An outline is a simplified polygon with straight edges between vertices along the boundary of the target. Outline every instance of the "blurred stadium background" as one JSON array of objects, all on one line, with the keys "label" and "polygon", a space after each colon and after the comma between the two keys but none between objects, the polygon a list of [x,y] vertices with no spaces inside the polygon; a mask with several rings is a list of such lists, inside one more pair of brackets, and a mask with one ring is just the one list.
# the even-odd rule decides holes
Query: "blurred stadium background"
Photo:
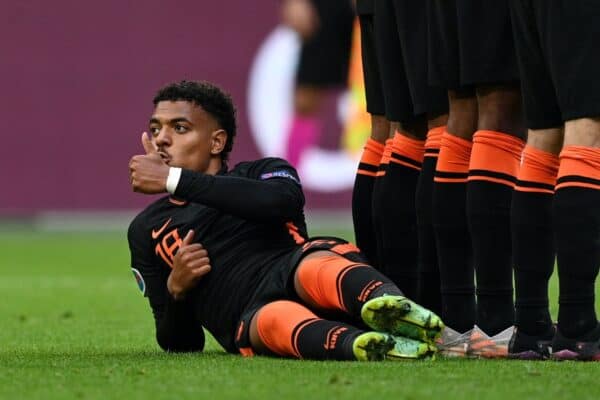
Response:
[{"label": "blurred stadium background", "polygon": [[[299,44],[292,31],[279,27],[278,2],[204,2],[185,0],[174,2],[161,0],[96,2],[23,0],[2,2],[4,22],[0,27],[0,45],[2,52],[0,82],[3,92],[0,102],[4,123],[5,151],[0,161],[4,185],[0,199],[0,216],[4,220],[23,221],[34,227],[65,229],[70,225],[76,229],[122,227],[125,220],[152,199],[132,193],[128,184],[127,165],[130,157],[141,151],[140,134],[145,130],[152,107],[151,100],[157,88],[171,81],[189,79],[214,81],[229,91],[238,107],[239,131],[232,156],[232,163],[268,155],[281,155],[291,108],[294,62],[298,55]],[[333,93],[323,110],[327,135],[300,167],[307,190],[308,208],[315,210],[343,210],[341,222],[348,226],[351,187],[356,163],[354,153],[361,145],[366,133],[364,129],[349,140],[345,133],[351,105],[346,93]]]}]

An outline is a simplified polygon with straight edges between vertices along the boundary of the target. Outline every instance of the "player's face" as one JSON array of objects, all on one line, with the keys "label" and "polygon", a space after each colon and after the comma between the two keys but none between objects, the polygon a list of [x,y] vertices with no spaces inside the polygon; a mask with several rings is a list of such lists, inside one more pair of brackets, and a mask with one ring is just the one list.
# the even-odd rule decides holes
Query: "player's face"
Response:
[{"label": "player's face", "polygon": [[162,101],[157,104],[149,124],[149,133],[158,152],[168,165],[206,173],[209,168],[211,159],[219,156],[219,143],[215,143],[214,138],[222,131],[215,120],[199,106],[187,101]]}]

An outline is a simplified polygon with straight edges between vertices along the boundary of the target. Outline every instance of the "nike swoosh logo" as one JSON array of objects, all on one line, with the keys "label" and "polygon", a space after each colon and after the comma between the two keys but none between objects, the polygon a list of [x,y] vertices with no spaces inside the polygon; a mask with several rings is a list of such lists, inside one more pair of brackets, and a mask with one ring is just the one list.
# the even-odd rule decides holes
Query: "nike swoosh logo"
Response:
[{"label": "nike swoosh logo", "polygon": [[169,218],[161,228],[157,231],[153,229],[151,233],[152,239],[157,239],[159,235],[163,232],[170,223],[171,222],[171,218]]}]

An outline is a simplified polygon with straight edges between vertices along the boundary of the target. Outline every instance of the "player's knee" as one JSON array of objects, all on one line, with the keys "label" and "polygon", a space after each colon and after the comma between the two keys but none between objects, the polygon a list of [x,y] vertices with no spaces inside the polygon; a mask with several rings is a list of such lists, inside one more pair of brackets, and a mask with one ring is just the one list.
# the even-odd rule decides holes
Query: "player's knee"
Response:
[{"label": "player's knee", "polygon": [[594,118],[581,118],[568,121],[565,124],[565,140],[564,145],[566,145],[591,147],[600,148],[600,117]]},{"label": "player's knee", "polygon": [[379,115],[371,115],[371,137],[375,140],[380,143],[385,143],[389,136],[390,127],[390,123],[385,116]]},{"label": "player's knee", "polygon": [[302,308],[298,304],[291,301],[281,300],[272,302],[262,307],[258,312],[256,317],[257,319],[257,326],[260,331],[267,332],[276,330],[282,326],[280,325],[286,323],[287,318],[281,318],[288,313],[294,313],[297,307]]},{"label": "player's knee", "polygon": [[421,140],[425,140],[428,131],[427,118],[426,114],[420,114],[422,115],[415,116],[409,119],[400,122],[399,129],[406,136],[414,139]]},{"label": "player's knee", "polygon": [[478,113],[478,106],[475,91],[471,88],[465,88],[465,89],[449,91],[449,114],[447,126],[447,131],[451,134],[466,139],[470,140],[477,129]]},{"label": "player's knee", "polygon": [[563,145],[564,137],[564,130],[561,126],[556,128],[533,130],[528,130],[527,145],[542,151],[558,155]]},{"label": "player's knee", "polygon": [[305,307],[292,301],[281,300],[269,303],[261,308],[254,317],[251,324],[250,335],[251,344],[254,350],[260,354],[264,354],[273,353],[282,356],[294,356],[298,357],[297,351],[294,347],[292,338],[296,329],[306,321],[317,319],[318,317]]},{"label": "player's knee", "polygon": [[523,115],[521,95],[518,84],[505,84],[507,85],[488,86],[482,87],[477,89],[478,110],[478,130],[488,130],[506,133],[521,138],[525,138],[525,124]]}]

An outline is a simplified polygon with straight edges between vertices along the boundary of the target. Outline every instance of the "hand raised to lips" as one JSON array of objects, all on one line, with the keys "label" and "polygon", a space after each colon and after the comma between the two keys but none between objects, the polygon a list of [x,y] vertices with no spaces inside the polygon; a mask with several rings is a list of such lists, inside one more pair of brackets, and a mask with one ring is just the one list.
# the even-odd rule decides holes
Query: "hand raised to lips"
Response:
[{"label": "hand raised to lips", "polygon": [[166,183],[169,172],[169,167],[165,161],[165,157],[169,157],[165,151],[158,152],[153,145],[146,132],[143,132],[141,140],[146,154],[142,155],[136,155],[132,157],[129,163],[130,179],[133,191],[148,194],[153,194],[166,192]]}]

